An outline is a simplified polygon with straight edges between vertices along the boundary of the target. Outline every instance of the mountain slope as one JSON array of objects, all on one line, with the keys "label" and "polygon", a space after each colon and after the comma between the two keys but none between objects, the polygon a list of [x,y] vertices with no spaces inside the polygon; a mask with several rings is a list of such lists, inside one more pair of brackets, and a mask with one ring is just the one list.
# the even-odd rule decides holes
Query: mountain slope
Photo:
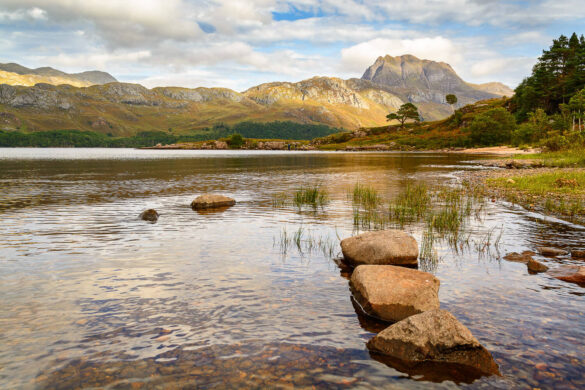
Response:
[{"label": "mountain slope", "polygon": [[384,57],[379,57],[363,74],[362,79],[371,81],[386,87],[395,94],[405,100],[415,104],[422,103],[429,104],[439,110],[444,111],[434,104],[445,105],[445,95],[454,93],[458,99],[457,107],[473,103],[479,100],[490,99],[498,96],[475,87],[462,80],[448,64],[441,62],[420,59],[411,55],[406,55],[394,57],[388,55]]},{"label": "mountain slope", "polygon": [[508,97],[512,97],[514,94],[514,90],[502,83],[498,82],[488,82],[490,83],[477,84],[467,83],[471,86],[482,91],[490,93],[495,95]]},{"label": "mountain slope", "polygon": [[[55,85],[62,84],[69,84],[75,86],[86,86],[98,84],[104,84],[118,81],[108,73],[99,71],[88,71],[79,73],[69,74],[50,67],[44,67],[31,69],[15,63],[7,63],[5,64],[0,64],[0,71],[12,73],[12,75],[6,75],[0,76],[0,83],[8,83],[4,81],[10,78],[15,85],[35,85],[30,84],[31,80],[40,80],[36,82],[42,82]],[[21,84],[16,83],[20,80],[22,80]],[[20,79],[17,75],[23,76]]]}]

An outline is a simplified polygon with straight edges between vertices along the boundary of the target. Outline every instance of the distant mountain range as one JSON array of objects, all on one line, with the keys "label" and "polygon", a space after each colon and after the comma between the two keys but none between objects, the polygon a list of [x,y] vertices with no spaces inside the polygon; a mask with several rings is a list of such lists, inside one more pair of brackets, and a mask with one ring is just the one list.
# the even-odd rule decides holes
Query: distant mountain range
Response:
[{"label": "distant mountain range", "polygon": [[174,131],[183,133],[220,123],[231,124],[244,121],[263,122],[281,120],[288,120],[301,123],[323,124],[351,129],[385,124],[387,113],[395,111],[405,102],[414,102],[425,120],[434,120],[449,116],[451,107],[445,103],[445,94],[452,93],[457,96],[459,106],[490,98],[514,94],[511,89],[500,83],[475,85],[464,82],[448,64],[419,59],[410,55],[397,57],[380,57],[365,72],[361,79],[344,80],[330,77],[317,77],[295,83],[285,82],[266,83],[251,88],[241,93],[223,88],[195,88],[161,87],[149,89],[137,84],[120,83],[108,73],[95,71],[70,74],[48,67],[30,69],[17,64],[0,64],[0,130],[43,130],[66,129],[92,130],[120,135],[131,135],[144,130]]},{"label": "distant mountain range", "polygon": [[100,71],[89,71],[73,74],[69,74],[50,67],[44,67],[31,69],[15,63],[0,64],[0,83],[12,85],[21,85],[32,86],[38,83],[45,83],[54,85],[67,84],[78,87],[84,87],[99,84],[104,84],[118,81],[108,73]]}]

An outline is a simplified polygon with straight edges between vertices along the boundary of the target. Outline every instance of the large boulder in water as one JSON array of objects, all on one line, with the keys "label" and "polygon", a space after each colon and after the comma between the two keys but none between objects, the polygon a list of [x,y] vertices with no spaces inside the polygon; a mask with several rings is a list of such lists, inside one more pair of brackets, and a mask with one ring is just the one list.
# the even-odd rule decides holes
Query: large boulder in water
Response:
[{"label": "large boulder in water", "polygon": [[431,274],[413,269],[396,266],[368,265],[360,265],[354,271],[351,277],[350,285],[356,301],[368,315],[387,321],[394,322],[425,311],[438,309],[440,305],[438,295],[440,281]]},{"label": "large boulder in water", "polygon": [[564,265],[550,271],[547,273],[555,278],[564,281],[574,283],[585,286],[585,266],[571,265]]},{"label": "large boulder in water", "polygon": [[370,351],[386,355],[410,366],[428,362],[435,362],[455,364],[469,367],[486,375],[500,375],[498,366],[490,354],[478,341],[467,328],[456,319],[452,314],[445,310],[433,310],[412,316],[390,326],[371,339],[367,344]]},{"label": "large boulder in water", "polygon": [[417,260],[419,252],[416,240],[408,233],[398,230],[385,230],[368,232],[342,240],[341,245],[343,255],[347,262],[354,266],[367,264],[380,265],[417,265]]},{"label": "large boulder in water", "polygon": [[199,196],[192,201],[191,206],[194,210],[207,209],[214,208],[227,207],[235,205],[236,201],[232,198],[226,196],[215,194],[205,194]]},{"label": "large boulder in water", "polygon": [[155,209],[150,209],[143,211],[139,216],[139,218],[145,221],[155,222],[159,219],[159,215]]}]

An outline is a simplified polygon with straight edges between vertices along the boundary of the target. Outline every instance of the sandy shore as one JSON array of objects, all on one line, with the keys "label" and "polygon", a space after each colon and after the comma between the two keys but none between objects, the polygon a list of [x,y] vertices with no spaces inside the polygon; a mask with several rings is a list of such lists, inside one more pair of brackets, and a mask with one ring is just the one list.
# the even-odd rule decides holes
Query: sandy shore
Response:
[{"label": "sandy shore", "polygon": [[526,150],[513,147],[505,146],[497,146],[495,147],[472,148],[459,150],[450,151],[450,153],[471,154],[485,154],[506,156],[510,156],[516,154],[532,154],[540,152],[538,149],[528,149]]}]

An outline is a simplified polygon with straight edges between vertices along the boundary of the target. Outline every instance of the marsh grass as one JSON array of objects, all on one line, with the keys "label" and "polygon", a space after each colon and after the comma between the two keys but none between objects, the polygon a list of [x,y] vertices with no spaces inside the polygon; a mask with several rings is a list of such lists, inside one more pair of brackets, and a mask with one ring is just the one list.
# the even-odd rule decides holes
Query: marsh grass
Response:
[{"label": "marsh grass", "polygon": [[549,167],[567,168],[570,167],[585,167],[585,149],[581,148],[575,148],[570,150],[553,152],[548,152],[532,154],[519,155],[515,155],[513,159],[521,159],[540,160],[544,166]]},{"label": "marsh grass", "polygon": [[382,201],[382,199],[376,189],[372,187],[358,183],[356,183],[353,188],[354,189],[347,195],[352,199],[354,207],[362,207],[365,209],[373,209],[379,206]]},{"label": "marsh grass", "polygon": [[321,253],[325,257],[332,258],[336,256],[338,249],[340,239],[336,232],[337,239],[327,235],[318,235],[313,231],[300,226],[292,233],[288,232],[286,226],[284,226],[281,231],[279,237],[273,239],[273,246],[278,248],[281,254],[285,255],[289,253],[290,249],[293,248],[302,256],[309,254]]},{"label": "marsh grass", "polygon": [[312,185],[314,186],[302,187],[295,191],[292,201],[295,206],[299,209],[306,205],[311,206],[314,208],[322,207],[329,202],[329,198],[327,192],[318,185]]}]

